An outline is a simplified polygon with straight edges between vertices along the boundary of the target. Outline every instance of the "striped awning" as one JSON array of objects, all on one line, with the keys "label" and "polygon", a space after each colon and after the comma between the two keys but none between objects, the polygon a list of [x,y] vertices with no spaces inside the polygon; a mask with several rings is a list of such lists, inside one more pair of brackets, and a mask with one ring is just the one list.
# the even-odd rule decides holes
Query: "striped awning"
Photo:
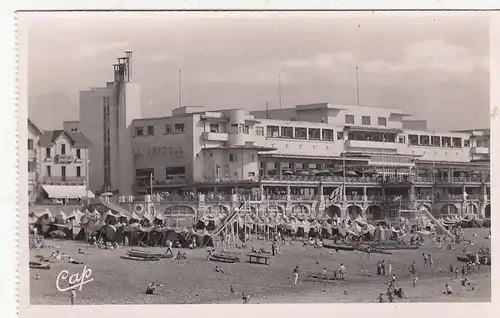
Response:
[{"label": "striped awning", "polygon": [[84,198],[88,196],[88,198],[95,198],[94,194],[89,190],[87,190],[85,186],[74,186],[52,185],[42,185],[42,187],[49,197],[50,198],[54,198],[58,199],[63,198],[67,198],[71,199],[78,198]]}]

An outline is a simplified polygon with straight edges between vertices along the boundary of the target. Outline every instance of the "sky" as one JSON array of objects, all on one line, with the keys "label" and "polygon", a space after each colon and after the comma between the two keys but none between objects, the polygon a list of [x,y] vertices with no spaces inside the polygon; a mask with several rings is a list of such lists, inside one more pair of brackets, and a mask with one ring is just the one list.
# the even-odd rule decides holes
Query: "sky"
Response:
[{"label": "sky", "polygon": [[[203,106],[209,110],[235,108],[253,110],[264,109],[267,101],[270,108],[279,108],[278,77],[281,77],[281,96],[283,109],[300,104],[323,102],[357,104],[356,86],[359,86],[360,105],[397,108],[414,115],[414,119],[427,119],[429,129],[440,131],[489,127],[489,27],[487,17],[434,14],[401,16],[373,16],[326,12],[306,13],[265,12],[257,13],[195,13],[191,12],[95,13],[22,13],[19,19],[22,35],[27,36],[29,117],[43,129],[60,129],[64,120],[78,120],[78,91],[101,86],[113,79],[113,63],[128,50],[133,51],[132,81],[142,83],[142,117],[168,116],[179,104],[179,70],[182,70],[181,105]],[[356,85],[356,65],[359,79]]]}]

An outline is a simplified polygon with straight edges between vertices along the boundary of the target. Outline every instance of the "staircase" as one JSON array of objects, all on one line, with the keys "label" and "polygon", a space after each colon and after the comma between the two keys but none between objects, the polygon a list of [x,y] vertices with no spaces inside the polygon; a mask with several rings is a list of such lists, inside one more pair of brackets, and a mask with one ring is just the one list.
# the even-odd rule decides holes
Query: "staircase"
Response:
[{"label": "staircase", "polygon": [[132,213],[127,210],[119,205],[113,202],[109,201],[105,198],[100,197],[92,204],[100,204],[102,205],[113,212],[118,213],[123,213],[125,216],[130,217],[131,217]]},{"label": "staircase", "polygon": [[212,235],[219,235],[234,219],[237,216],[241,209],[245,207],[248,203],[249,202],[244,202],[244,203],[240,205],[238,209],[236,209],[227,217],[226,217],[216,229],[213,233]]},{"label": "staircase", "polygon": [[443,233],[444,233],[454,239],[454,237],[451,232],[444,227],[427,209],[421,209],[427,217],[435,223],[437,227],[443,231]]}]

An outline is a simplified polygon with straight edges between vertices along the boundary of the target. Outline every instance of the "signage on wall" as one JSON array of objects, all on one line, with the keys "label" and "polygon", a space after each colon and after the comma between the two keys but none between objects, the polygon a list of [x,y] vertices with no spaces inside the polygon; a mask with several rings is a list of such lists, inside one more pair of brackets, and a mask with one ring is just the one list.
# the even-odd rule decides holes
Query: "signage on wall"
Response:
[{"label": "signage on wall", "polygon": [[166,156],[172,158],[183,158],[184,155],[183,148],[179,146],[180,147],[164,146],[153,146],[155,147],[151,147],[144,149],[142,148],[134,150],[134,157],[137,158],[146,157],[144,156],[150,157],[161,156],[165,157]]},{"label": "signage on wall", "polygon": [[70,164],[74,161],[74,157],[71,155],[56,155],[54,158],[54,163],[59,164]]}]

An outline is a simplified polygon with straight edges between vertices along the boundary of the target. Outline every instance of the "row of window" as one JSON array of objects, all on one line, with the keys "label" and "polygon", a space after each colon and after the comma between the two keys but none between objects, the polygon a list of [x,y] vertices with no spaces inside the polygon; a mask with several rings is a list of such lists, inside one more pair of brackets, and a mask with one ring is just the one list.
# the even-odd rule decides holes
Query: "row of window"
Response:
[{"label": "row of window", "polygon": [[[318,140],[335,141],[335,136],[333,129],[307,128],[303,127],[280,126],[276,126],[269,125],[267,128],[267,137],[274,138],[294,139],[307,140]],[[341,140],[345,137],[343,131],[338,131],[336,135],[336,140]],[[263,127],[259,127],[262,128],[262,134],[263,136]]]},{"label": "row of window", "polygon": [[[48,147],[44,149],[46,150],[45,157],[47,158],[51,158],[52,152],[52,148]],[[61,155],[65,155],[66,153],[66,145],[62,144],[64,145],[60,145],[60,153]],[[81,149],[76,149],[76,159],[82,159],[81,156]]]},{"label": "row of window", "polygon": [[[185,131],[185,124],[183,123],[178,123],[173,125],[169,124],[165,125],[164,135],[165,134],[175,134],[184,133]],[[150,136],[155,135],[155,130],[153,125],[147,125],[149,126],[145,126],[146,130],[141,126],[137,126],[135,127],[134,136]]]},{"label": "row of window", "polygon": [[[47,177],[51,177],[52,175],[52,166],[46,166],[46,175]],[[61,177],[66,177],[66,166],[61,166]],[[81,167],[76,167],[76,177],[81,177]],[[31,166],[32,171],[30,171],[30,162],[28,162],[28,171],[33,173],[35,168],[33,163]]]},{"label": "row of window", "polygon": [[[165,173],[166,179],[180,179],[185,178],[186,171],[185,166],[177,166],[175,167],[166,167],[165,169]],[[152,168],[144,168],[142,169],[136,169],[135,172],[135,176],[136,180],[141,180],[148,181],[152,179],[154,180],[154,169]]]},{"label": "row of window", "polygon": [[[355,117],[354,115],[346,114],[345,117],[345,123],[350,125],[354,125],[355,123]],[[371,125],[371,117],[369,116],[361,116],[361,125],[367,125],[367,126]],[[385,117],[378,117],[377,120],[377,124],[380,126],[387,126],[387,118]]]},{"label": "row of window", "polygon": [[462,138],[456,137],[443,137],[439,136],[417,135],[413,135],[408,135],[408,140],[410,145],[432,146],[439,147],[451,147],[456,148],[469,147],[470,145],[469,140],[464,140],[464,142],[462,145]]}]

